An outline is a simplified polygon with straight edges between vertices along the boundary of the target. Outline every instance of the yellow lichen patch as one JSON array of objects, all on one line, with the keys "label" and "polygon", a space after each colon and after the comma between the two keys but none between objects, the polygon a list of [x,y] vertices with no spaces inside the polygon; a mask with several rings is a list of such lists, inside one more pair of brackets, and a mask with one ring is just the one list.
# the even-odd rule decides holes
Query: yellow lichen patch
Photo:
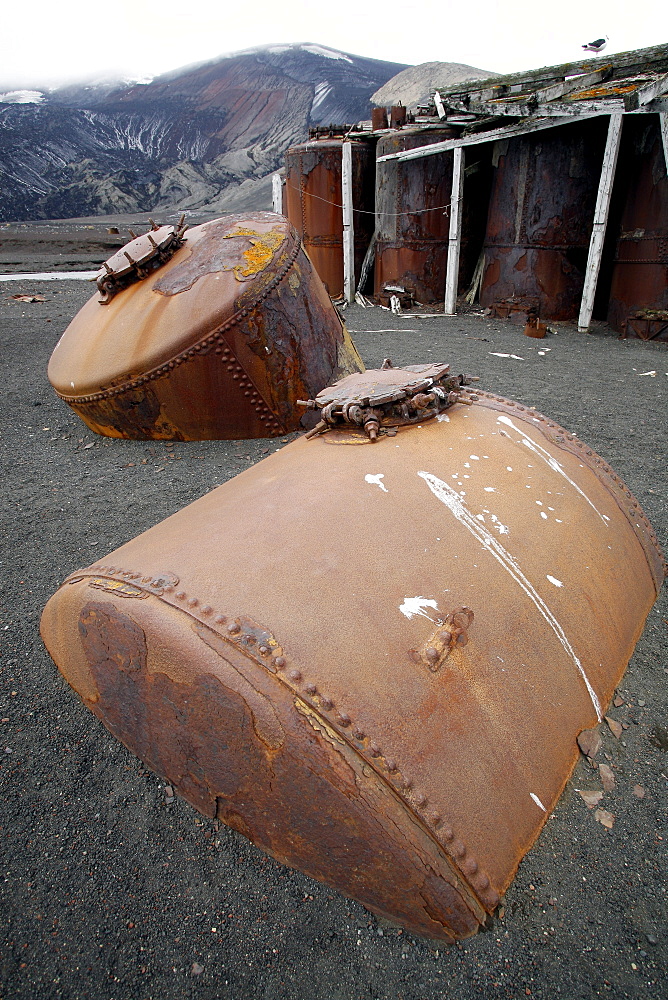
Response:
[{"label": "yellow lichen patch", "polygon": [[249,237],[251,246],[243,251],[242,255],[246,262],[245,266],[241,264],[235,265],[233,269],[236,277],[240,279],[252,276],[263,270],[273,259],[274,251],[281,245],[286,235],[279,231],[275,230],[262,234],[254,230],[241,227],[225,236],[226,239],[242,236]]}]

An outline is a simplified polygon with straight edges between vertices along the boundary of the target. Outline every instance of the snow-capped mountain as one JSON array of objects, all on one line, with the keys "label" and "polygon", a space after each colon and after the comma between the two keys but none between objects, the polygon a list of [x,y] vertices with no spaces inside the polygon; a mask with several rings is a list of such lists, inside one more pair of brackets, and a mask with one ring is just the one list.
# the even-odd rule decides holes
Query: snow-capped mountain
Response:
[{"label": "snow-capped mountain", "polygon": [[318,44],[267,46],[176,71],[147,82],[128,85],[83,84],[50,91],[7,89],[0,97],[0,220],[40,219],[207,206],[225,208],[232,194],[258,186],[281,164],[286,148],[307,137],[309,126],[351,122],[370,117],[370,95],[405,66],[346,54]]}]

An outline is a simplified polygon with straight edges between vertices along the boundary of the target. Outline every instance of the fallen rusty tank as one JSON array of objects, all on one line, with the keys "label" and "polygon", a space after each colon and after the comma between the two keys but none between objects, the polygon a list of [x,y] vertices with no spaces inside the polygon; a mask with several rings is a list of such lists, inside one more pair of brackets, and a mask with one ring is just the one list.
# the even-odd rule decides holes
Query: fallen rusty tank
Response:
[{"label": "fallen rusty tank", "polygon": [[[331,297],[335,299],[343,295],[343,245],[342,168],[343,132],[340,137],[326,135],[288,149],[285,154],[285,213],[298,232],[307,253]],[[352,190],[355,274],[359,278],[363,260],[373,234],[374,220],[375,149],[372,142],[350,141],[352,169]]]},{"label": "fallen rusty tank", "polygon": [[468,937],[492,914],[559,797],[577,759],[577,734],[597,724],[623,672],[666,571],[655,535],[629,489],[589,447],[533,409],[465,386],[472,380],[432,364],[355,374],[303,403],[323,418],[313,430],[94,564],[71,574],[45,607],[41,628],[46,647],[67,680],[108,729],[198,810],[231,826],[277,859],[336,888],[412,932],[447,941]]},{"label": "fallen rusty tank", "polygon": [[185,231],[185,227],[159,226],[134,239],[106,262],[98,275],[98,292],[73,319],[52,354],[47,374],[56,391],[96,433],[120,438],[189,440],[270,437],[299,428],[304,413],[294,405],[299,395],[316,393],[333,379],[364,367],[294,229],[284,217],[269,213],[225,217]]}]

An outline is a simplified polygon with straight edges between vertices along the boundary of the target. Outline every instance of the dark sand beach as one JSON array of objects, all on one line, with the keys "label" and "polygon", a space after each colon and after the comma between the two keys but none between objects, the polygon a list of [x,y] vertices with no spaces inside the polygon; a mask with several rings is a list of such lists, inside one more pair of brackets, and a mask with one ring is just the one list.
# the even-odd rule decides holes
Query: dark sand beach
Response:
[{"label": "dark sand beach", "polygon": [[[0,824],[2,828],[0,997],[126,1000],[393,1000],[636,997],[658,1000],[668,990],[668,590],[664,587],[619,688],[621,703],[607,712],[624,727],[618,739],[604,722],[599,759],[612,769],[616,783],[600,804],[615,817],[610,831],[597,822],[576,789],[601,789],[600,775],[583,758],[509,890],[489,930],[457,946],[445,947],[378,921],[358,904],[265,856],[239,834],[202,818],[106,732],[59,676],[38,635],[41,609],[67,573],[92,562],[281,446],[288,440],[179,443],[117,441],[96,436],[56,397],[46,378],[47,361],[59,336],[93,290],[87,282],[25,280],[0,283],[2,359],[2,648],[0,698]],[[562,323],[541,342],[523,336],[521,328],[479,315],[419,319],[353,306],[345,318],[367,366],[441,360],[481,376],[481,388],[530,404],[575,433],[610,463],[640,501],[665,548],[668,543],[668,345],[621,339],[601,323],[587,336]],[[120,221],[109,219],[0,226],[0,273],[90,269],[126,240],[107,231]],[[46,301],[24,302],[16,294],[40,294]]]}]

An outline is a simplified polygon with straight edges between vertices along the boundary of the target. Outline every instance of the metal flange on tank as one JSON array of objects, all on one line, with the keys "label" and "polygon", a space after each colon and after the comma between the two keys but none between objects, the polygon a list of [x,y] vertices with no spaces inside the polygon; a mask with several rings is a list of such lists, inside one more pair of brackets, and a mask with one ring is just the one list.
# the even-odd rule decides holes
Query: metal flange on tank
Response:
[{"label": "metal flange on tank", "polygon": [[553,808],[577,759],[577,735],[601,720],[661,585],[665,568],[655,535],[630,491],[589,447],[537,411],[479,390],[437,364],[375,371],[345,379],[311,399],[326,426],[295,441],[92,565],[70,574],[42,614],[42,637],[63,675],[104,725],[198,810],[235,828],[274,857],[337,889],[413,932],[447,941],[469,936],[488,920]]},{"label": "metal flange on tank", "polygon": [[154,438],[186,440],[270,437],[308,425],[309,415],[295,405],[298,396],[315,394],[333,379],[365,367],[288,219],[271,213],[224,217],[186,231],[182,219],[177,226],[156,226],[134,239],[105,262],[96,277],[101,296],[94,296],[73,319],[51,356],[48,373],[54,388],[92,430],[108,436],[143,439]]}]

